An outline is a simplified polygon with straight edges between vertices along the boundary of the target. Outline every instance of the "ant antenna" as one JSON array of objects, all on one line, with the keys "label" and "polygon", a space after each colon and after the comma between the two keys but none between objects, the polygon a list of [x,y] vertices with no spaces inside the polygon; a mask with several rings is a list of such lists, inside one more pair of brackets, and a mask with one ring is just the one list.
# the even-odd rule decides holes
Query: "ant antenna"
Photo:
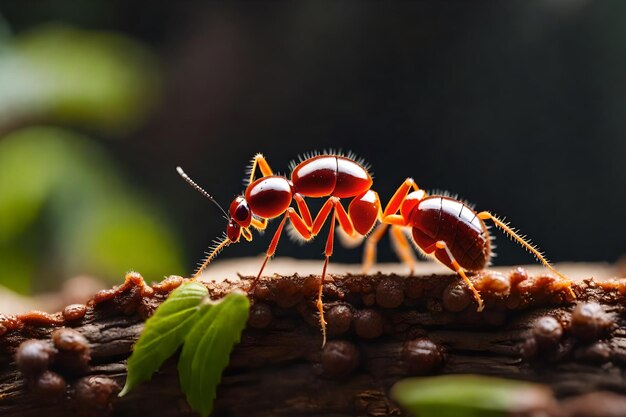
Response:
[{"label": "ant antenna", "polygon": [[219,203],[206,191],[198,185],[185,173],[181,167],[175,167],[179,175],[192,187],[207,198],[219,208],[222,212],[227,220],[229,217],[227,213]]}]

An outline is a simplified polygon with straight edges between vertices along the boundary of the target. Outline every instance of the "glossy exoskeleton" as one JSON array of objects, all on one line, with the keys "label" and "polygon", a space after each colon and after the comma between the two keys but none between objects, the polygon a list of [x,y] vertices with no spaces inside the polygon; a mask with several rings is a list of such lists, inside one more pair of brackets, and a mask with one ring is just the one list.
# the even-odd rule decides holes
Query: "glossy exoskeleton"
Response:
[{"label": "glossy exoskeleton", "polygon": [[[196,184],[178,167],[178,172],[186,181],[221,208],[228,220],[225,237],[217,242],[195,274],[195,279],[223,248],[243,238],[252,241],[251,229],[265,230],[270,219],[282,217],[269,246],[261,268],[249,291],[254,289],[269,259],[274,255],[286,222],[290,222],[296,234],[307,242],[316,236],[330,216],[330,225],[325,248],[325,257],[317,299],[324,344],[326,340],[326,325],[322,300],[322,292],[329,260],[333,253],[335,224],[339,223],[343,238],[357,240],[373,231],[366,240],[363,265],[365,270],[369,270],[375,261],[376,245],[390,224],[396,253],[413,271],[414,263],[413,249],[404,231],[410,229],[410,237],[416,248],[433,257],[460,275],[474,295],[478,311],[483,310],[483,300],[465,273],[483,270],[488,264],[492,255],[491,238],[485,222],[489,220],[536,256],[538,260],[563,279],[564,286],[574,298],[568,279],[556,271],[536,248],[506,224],[487,211],[477,212],[463,202],[445,195],[429,195],[418,187],[412,178],[407,178],[397,190],[383,211],[378,194],[372,188],[372,178],[364,164],[353,157],[330,153],[308,157],[294,165],[290,179],[274,174],[263,155],[257,153],[252,161],[244,193],[234,198],[227,213],[209,194]],[[305,198],[327,198],[322,207],[313,219]],[[341,199],[350,199],[347,212],[341,203]],[[258,169],[262,174],[260,178],[254,179]]]}]

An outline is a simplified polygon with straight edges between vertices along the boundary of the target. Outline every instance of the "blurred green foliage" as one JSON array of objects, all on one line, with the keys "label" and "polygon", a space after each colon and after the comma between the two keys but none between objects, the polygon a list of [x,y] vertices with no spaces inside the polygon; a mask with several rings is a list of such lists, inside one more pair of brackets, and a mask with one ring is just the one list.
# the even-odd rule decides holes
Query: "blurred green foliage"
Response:
[{"label": "blurred green foliage", "polygon": [[[134,269],[153,279],[158,279],[164,275],[183,271],[180,251],[176,239],[164,220],[147,200],[125,184],[117,168],[96,143],[88,138],[59,128],[35,127],[21,130],[4,137],[0,142],[0,283],[25,293],[32,289],[35,278],[47,279],[69,277],[76,274],[87,273],[117,281],[126,271]],[[44,283],[41,287],[51,287]]]},{"label": "blurred green foliage", "polygon": [[129,270],[137,270],[150,279],[183,272],[181,252],[175,234],[153,203],[127,184],[118,167],[96,141],[89,137],[61,127],[27,126],[41,123],[71,125],[112,135],[123,135],[142,121],[159,97],[159,71],[155,60],[145,47],[125,37],[111,33],[85,31],[59,25],[45,25],[13,37],[7,23],[0,17],[0,175],[0,284],[23,293],[56,287],[61,280],[80,274],[89,274],[116,282]]},{"label": "blurred green foliage", "polygon": [[444,375],[431,377],[411,378],[400,381],[393,386],[391,392],[391,397],[406,410],[410,411],[414,415],[422,417],[502,417],[519,412],[523,413],[532,410],[539,410],[552,404],[553,398],[549,390],[538,384],[479,375]]},{"label": "blurred green foliage", "polygon": [[69,122],[119,135],[136,126],[153,106],[159,94],[158,89],[160,82],[155,60],[144,47],[125,37],[113,33],[84,31],[60,25],[46,25],[12,38],[8,36],[9,30],[0,22],[0,99],[0,132],[11,125],[44,121]]},{"label": "blurred green foliage", "polygon": [[8,24],[2,15],[0,13],[0,51],[4,45],[5,46],[6,46],[11,35],[11,32]]}]

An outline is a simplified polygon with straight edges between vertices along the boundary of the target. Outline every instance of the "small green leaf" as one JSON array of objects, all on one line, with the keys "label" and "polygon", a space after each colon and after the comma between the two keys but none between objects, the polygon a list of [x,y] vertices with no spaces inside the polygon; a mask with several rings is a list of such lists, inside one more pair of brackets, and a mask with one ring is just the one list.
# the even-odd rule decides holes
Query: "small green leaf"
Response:
[{"label": "small green leaf", "polygon": [[248,298],[244,294],[238,293],[231,293],[217,303],[204,305],[198,313],[199,317],[185,339],[178,367],[181,386],[191,407],[203,416],[207,416],[211,413],[216,392],[216,388],[220,381],[223,369],[227,366],[232,348],[239,340],[242,331],[245,327],[248,316],[249,306]]},{"label": "small green leaf", "polygon": [[391,397],[404,408],[412,413],[421,417],[496,417],[508,415],[513,412],[521,412],[548,408],[554,404],[554,399],[549,389],[544,386],[530,383],[476,375],[447,375],[443,376],[405,379],[392,386]]},{"label": "small green leaf", "polygon": [[154,372],[159,369],[163,362],[173,354],[183,342],[189,330],[199,317],[193,314],[199,312],[201,300],[208,294],[206,287],[200,283],[193,282],[182,285],[170,294],[167,300],[157,309],[153,316],[146,321],[144,329],[139,339],[133,348],[133,352],[128,361],[128,376],[124,387],[119,396],[125,395],[141,381],[149,380]]}]

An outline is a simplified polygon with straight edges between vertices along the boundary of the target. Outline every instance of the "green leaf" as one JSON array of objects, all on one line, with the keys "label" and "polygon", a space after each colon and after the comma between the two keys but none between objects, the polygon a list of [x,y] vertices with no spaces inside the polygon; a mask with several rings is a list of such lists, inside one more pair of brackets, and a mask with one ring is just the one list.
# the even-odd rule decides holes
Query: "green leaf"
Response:
[{"label": "green leaf", "polygon": [[167,300],[157,309],[153,316],[146,321],[144,329],[139,339],[133,348],[133,352],[128,361],[128,376],[124,387],[119,396],[125,395],[141,381],[149,380],[154,372],[160,367],[165,360],[174,354],[185,338],[189,330],[199,317],[195,315],[200,309],[201,300],[208,294],[206,287],[200,283],[192,282],[182,285],[170,294]]},{"label": "green leaf", "polygon": [[392,386],[391,397],[407,410],[421,417],[495,417],[508,415],[513,412],[521,412],[549,407],[554,404],[554,399],[549,389],[541,385],[523,382],[476,375],[447,375],[443,376],[405,379]]},{"label": "green leaf", "polygon": [[207,416],[211,413],[216,392],[216,388],[220,381],[223,369],[227,366],[232,348],[239,340],[242,331],[245,327],[248,316],[249,306],[248,298],[244,294],[238,293],[231,293],[217,303],[204,305],[198,313],[199,318],[195,323],[185,340],[178,366],[181,387],[191,407],[203,416]]}]

